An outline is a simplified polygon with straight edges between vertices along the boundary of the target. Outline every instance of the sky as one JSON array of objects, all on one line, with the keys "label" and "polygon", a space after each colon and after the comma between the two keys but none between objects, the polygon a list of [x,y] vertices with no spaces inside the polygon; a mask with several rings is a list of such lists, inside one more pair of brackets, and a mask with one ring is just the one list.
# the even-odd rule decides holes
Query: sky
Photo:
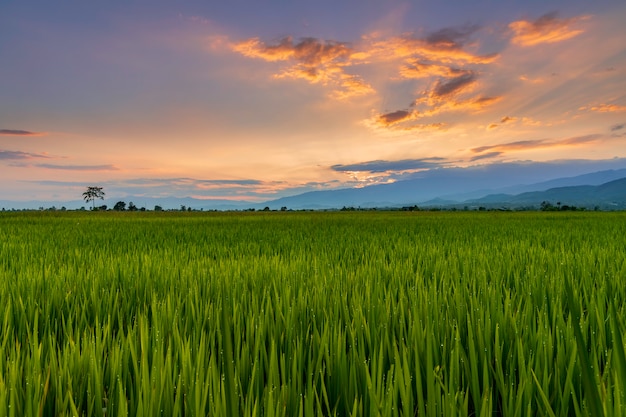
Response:
[{"label": "sky", "polygon": [[0,200],[78,200],[88,186],[102,186],[108,196],[185,197],[254,201],[264,201],[305,192],[395,182],[426,170],[511,164],[563,163],[563,177],[603,167],[626,167],[626,1],[527,1],[375,0],[328,1],[244,0],[222,1],[109,1],[105,2],[4,0],[0,4]]}]

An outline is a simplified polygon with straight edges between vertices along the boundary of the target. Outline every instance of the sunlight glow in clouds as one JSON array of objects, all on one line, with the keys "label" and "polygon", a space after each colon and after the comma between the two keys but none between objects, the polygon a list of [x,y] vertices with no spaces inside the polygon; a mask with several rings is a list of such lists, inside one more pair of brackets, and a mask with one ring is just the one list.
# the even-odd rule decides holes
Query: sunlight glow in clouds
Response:
[{"label": "sunlight glow in clouds", "polygon": [[150,12],[126,6],[73,5],[85,13],[85,21],[76,21],[41,1],[38,9],[19,4],[0,5],[0,46],[12,58],[0,66],[0,176],[0,199],[70,198],[83,182],[103,184],[111,194],[262,200],[300,192],[392,182],[419,171],[523,160],[537,162],[555,159],[607,160],[626,157],[626,32],[623,28],[626,5],[609,2],[590,3],[561,1],[545,4],[477,6],[455,16],[451,2],[426,2],[419,7],[410,3],[354,3],[344,9],[333,3],[311,9],[300,5],[271,2],[263,7],[250,1],[247,8],[194,1],[177,5],[157,0]]},{"label": "sunlight glow in clouds", "polygon": [[575,28],[579,23],[587,18],[587,16],[578,17],[567,19],[558,19],[556,12],[551,12],[534,21],[528,21],[522,20],[513,22],[509,24],[509,28],[513,31],[514,35],[512,39],[512,43],[522,46],[534,46],[543,43],[554,43],[564,41],[583,33],[583,30]]}]

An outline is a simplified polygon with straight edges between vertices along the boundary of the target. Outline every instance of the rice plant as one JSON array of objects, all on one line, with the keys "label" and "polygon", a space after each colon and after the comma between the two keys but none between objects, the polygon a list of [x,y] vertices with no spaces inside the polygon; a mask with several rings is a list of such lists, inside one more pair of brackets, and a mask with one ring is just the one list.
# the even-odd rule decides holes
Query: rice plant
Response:
[{"label": "rice plant", "polygon": [[361,212],[177,213],[0,213],[0,415],[5,416],[416,416],[626,416],[625,296],[626,260],[626,213],[495,213]]}]

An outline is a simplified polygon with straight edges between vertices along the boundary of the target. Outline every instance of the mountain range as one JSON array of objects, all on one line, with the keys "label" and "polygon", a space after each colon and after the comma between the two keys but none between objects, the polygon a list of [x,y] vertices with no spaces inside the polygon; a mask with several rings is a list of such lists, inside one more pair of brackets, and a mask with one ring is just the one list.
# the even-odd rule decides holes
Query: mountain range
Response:
[{"label": "mountain range", "polygon": [[[626,169],[612,169],[592,172],[581,175],[555,178],[547,181],[514,184],[492,168],[488,169],[468,169],[458,168],[436,169],[414,174],[410,178],[392,183],[375,185],[359,188],[349,188],[308,192],[296,195],[263,202],[197,199],[193,198],[155,198],[139,196],[111,197],[95,204],[105,204],[111,209],[117,201],[133,202],[136,207],[151,210],[157,205],[165,209],[179,209],[183,206],[196,210],[239,210],[268,208],[274,210],[283,208],[294,209],[339,209],[344,207],[363,208],[397,208],[405,206],[436,207],[539,208],[541,202],[607,210],[626,209]],[[58,202],[32,201],[26,202],[0,201],[0,208],[11,209],[23,209],[58,208],[77,209],[90,206],[81,200]],[[517,178],[526,178],[522,171]]]},{"label": "mountain range", "polygon": [[[373,185],[368,187],[322,191],[316,191],[270,201],[265,204],[272,209],[287,207],[297,209],[309,208],[320,209],[350,207],[366,208],[411,206],[438,207],[476,205],[517,207],[539,205],[544,201],[561,202],[565,204],[592,207],[598,206],[606,209],[626,206],[626,169],[599,171],[577,176],[559,178],[532,184],[523,184],[498,187],[498,179],[491,176],[487,178],[480,172],[463,172],[467,175],[451,175],[450,171],[442,175],[432,175],[437,173],[429,170],[428,175],[390,184]],[[492,188],[484,188],[489,184],[497,185]]]}]

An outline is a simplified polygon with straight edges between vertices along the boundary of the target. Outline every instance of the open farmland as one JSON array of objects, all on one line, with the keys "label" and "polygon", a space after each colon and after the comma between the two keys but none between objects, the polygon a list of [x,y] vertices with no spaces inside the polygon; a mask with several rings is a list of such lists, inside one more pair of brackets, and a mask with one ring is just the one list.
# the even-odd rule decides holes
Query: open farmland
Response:
[{"label": "open farmland", "polygon": [[0,213],[0,415],[171,416],[310,416],[317,415],[360,416],[571,416],[626,415],[626,367],[623,336],[626,332],[626,213],[428,213],[424,212],[288,213],[56,213]]}]

